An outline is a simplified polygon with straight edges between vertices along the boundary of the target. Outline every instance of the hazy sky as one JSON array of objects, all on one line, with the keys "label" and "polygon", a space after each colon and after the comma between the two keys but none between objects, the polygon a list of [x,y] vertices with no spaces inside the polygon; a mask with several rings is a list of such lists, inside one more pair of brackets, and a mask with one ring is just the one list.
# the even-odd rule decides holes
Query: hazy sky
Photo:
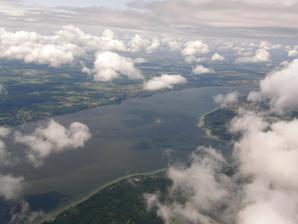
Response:
[{"label": "hazy sky", "polygon": [[[13,30],[21,29],[45,31],[54,30],[62,26],[72,24],[82,28],[84,27],[90,31],[98,32],[98,28],[107,28],[127,30],[137,30],[147,32],[179,33],[184,35],[201,34],[207,36],[214,33],[222,35],[235,36],[234,32],[236,29],[238,36],[248,35],[261,35],[265,32],[270,34],[269,36],[277,38],[284,34],[288,37],[295,38],[298,36],[298,0],[183,0],[98,0],[14,0],[0,0],[0,27]],[[272,35],[273,32],[279,35]],[[254,32],[257,28],[258,32]]]},{"label": "hazy sky", "polygon": [[[81,0],[25,0],[25,3],[30,4],[40,4],[50,6],[62,6],[79,7],[98,6],[102,6],[106,7],[117,8],[125,7],[125,5],[129,2],[131,2],[131,0],[83,0],[85,1]],[[151,0],[146,0],[149,1],[153,1]]]}]

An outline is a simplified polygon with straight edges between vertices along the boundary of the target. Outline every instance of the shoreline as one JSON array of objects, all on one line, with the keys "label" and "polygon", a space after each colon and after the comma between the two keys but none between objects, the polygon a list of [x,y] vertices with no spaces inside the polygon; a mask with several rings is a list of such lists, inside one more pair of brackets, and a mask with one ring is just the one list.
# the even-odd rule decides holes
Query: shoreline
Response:
[{"label": "shoreline", "polygon": [[[33,223],[36,224],[41,224],[45,222],[55,218],[55,217],[68,209],[77,205],[87,200],[92,196],[104,189],[116,183],[125,179],[140,175],[153,175],[160,172],[165,171],[168,169],[166,168],[156,170],[147,172],[137,172],[125,175],[110,181],[108,181],[105,183],[101,184],[92,191],[77,197],[70,199],[70,201],[63,204],[57,208],[44,215],[44,217],[37,218]],[[151,97],[155,95],[163,94],[167,94],[173,92],[185,91],[195,89],[213,88],[214,87],[204,86],[203,87],[199,87],[191,88],[180,89],[153,94]],[[138,97],[134,98],[131,98],[124,100],[120,103],[120,105],[135,99],[138,98]],[[216,107],[211,110],[200,116],[202,118],[208,114],[212,112],[218,108]],[[106,107],[115,106],[115,104],[108,104],[110,105],[105,105],[97,107],[94,107],[97,108],[102,107]],[[79,113],[84,110],[81,110],[70,114],[75,114]],[[57,118],[62,117],[67,115],[59,115]],[[89,108],[85,110],[93,110],[94,108],[90,108]],[[224,86],[224,88],[226,87],[228,86]],[[201,129],[205,130],[204,128]]]},{"label": "shoreline", "polygon": [[[22,123],[16,124],[2,124],[4,125],[13,128],[21,127],[24,125],[46,121],[53,118],[57,118],[69,115],[70,114],[74,114],[79,113],[83,111],[86,111],[98,108],[109,106],[113,106],[125,104],[128,101],[140,98],[148,98],[152,97],[156,95],[169,93],[172,92],[188,90],[194,89],[209,88],[213,88],[218,86],[209,85],[211,86],[203,86],[191,87],[193,86],[182,88],[178,88],[169,90],[159,91],[153,93],[147,94],[142,93],[142,94],[130,97],[128,97],[120,101],[104,103],[99,105],[84,108],[64,113],[53,114],[52,116],[47,116],[39,118],[28,120]],[[232,87],[229,85],[224,85],[221,87]]]},{"label": "shoreline", "polygon": [[206,127],[205,128],[205,124],[204,120],[207,115],[219,109],[219,107],[215,107],[215,108],[208,112],[200,116],[199,119],[197,126],[198,128],[202,129],[205,133],[206,136],[211,139],[217,140],[219,141],[220,139],[216,136],[212,134],[210,129]]},{"label": "shoreline", "polygon": [[[135,173],[128,174],[115,179],[103,184],[95,189],[95,190],[80,197],[76,199],[76,198],[73,199],[69,202],[59,208],[58,208],[47,214],[39,220],[34,221],[33,223],[36,224],[41,224],[45,222],[55,218],[55,217],[68,209],[77,205],[87,200],[94,195],[108,187],[109,187],[119,182],[139,175],[148,176],[154,175],[159,173],[167,171],[168,168],[163,168],[157,170],[145,172]],[[215,107],[215,108],[211,110],[200,116],[197,126],[203,130],[208,138],[219,140],[217,136],[213,136],[208,128],[204,127],[204,117],[218,109],[218,107]]]},{"label": "shoreline", "polygon": [[50,212],[43,217],[34,221],[33,220],[33,224],[41,224],[52,219],[55,219],[55,217],[72,207],[74,207],[83,202],[88,200],[89,198],[98,193],[106,188],[118,183],[118,182],[131,178],[142,175],[143,176],[150,176],[167,171],[168,168],[164,168],[156,170],[140,173],[133,173],[117,178],[102,185],[98,187],[93,191],[82,196],[76,200],[77,199],[70,200],[70,202]]},{"label": "shoreline", "polygon": [[[74,109],[70,111],[64,113],[64,112],[53,114],[50,116],[44,116],[30,119],[23,122],[18,123],[12,123],[6,122],[1,125],[7,126],[12,128],[19,127],[20,127],[25,124],[38,122],[50,119],[55,117],[66,116],[69,114],[72,114],[80,112],[86,110],[107,106],[119,105],[123,104],[127,101],[139,98],[144,98],[151,97],[157,94],[161,94],[173,91],[178,91],[188,89],[192,89],[193,87],[186,87],[184,88],[178,88],[170,90],[167,90],[155,92],[146,92],[142,91],[132,96],[128,96],[123,99],[119,100],[110,100],[106,102],[103,102],[97,105],[91,106],[87,106],[83,108]],[[197,86],[199,87],[194,87],[195,88],[214,87],[216,86]]]}]

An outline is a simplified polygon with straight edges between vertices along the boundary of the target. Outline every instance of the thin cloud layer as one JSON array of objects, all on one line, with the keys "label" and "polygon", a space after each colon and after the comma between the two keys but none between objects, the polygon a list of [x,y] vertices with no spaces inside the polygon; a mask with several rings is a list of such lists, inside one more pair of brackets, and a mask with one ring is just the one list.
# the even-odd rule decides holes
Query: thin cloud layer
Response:
[{"label": "thin cloud layer", "polygon": [[[16,176],[9,174],[4,174],[0,171],[0,197],[5,199],[6,200],[13,200],[17,199],[20,195],[23,189],[25,183],[25,179],[21,176]],[[0,166],[1,168],[7,166],[12,166],[11,155],[11,154],[7,149],[5,144],[3,140],[7,138],[11,133],[11,129],[6,127],[0,127]]]},{"label": "thin cloud layer", "polygon": [[6,175],[0,174],[0,197],[2,197],[7,200],[12,200],[17,198],[20,194],[23,189],[24,183],[24,178],[22,177],[17,177],[9,175]]},{"label": "thin cloud layer", "polygon": [[[225,35],[229,36],[236,33],[240,35],[258,36],[261,34],[266,35],[267,31],[277,34],[281,32],[291,35],[292,31],[297,34],[295,30],[298,26],[298,14],[297,16],[298,5],[297,0],[290,0],[286,1],[278,0],[274,1],[248,0],[229,0],[225,1],[217,0],[200,0],[196,1],[184,0],[171,0],[133,1],[125,7],[115,8],[89,6],[87,1],[84,7],[76,7],[75,4],[64,6],[62,0],[60,7],[51,7],[41,4],[30,4],[30,1],[11,1],[3,0],[0,6],[0,24],[6,24],[13,28],[27,26],[29,29],[33,27],[40,29],[46,30],[50,27],[61,25],[76,24],[94,29],[98,27],[113,27],[130,30],[153,31],[169,33],[180,33],[186,29],[190,29],[195,32],[208,35],[214,31],[219,35]],[[254,28],[258,28],[258,35],[256,35]],[[26,21],[26,23],[16,23],[16,21]],[[191,32],[187,32],[187,36],[194,34]],[[49,26],[44,26],[40,24],[49,24]],[[100,0],[97,4],[101,5]],[[285,36],[280,35],[281,39]]]},{"label": "thin cloud layer", "polygon": [[6,146],[3,140],[8,137],[11,133],[11,128],[5,127],[1,126],[3,127],[0,127],[0,166],[7,165],[11,164],[10,158],[10,154],[6,147]]},{"label": "thin cloud layer", "polygon": [[[200,0],[196,1],[188,0],[165,0],[163,1],[155,1],[152,3],[140,3],[136,1],[131,5],[141,9],[149,8],[150,12],[157,16],[162,21],[172,21],[173,24],[187,24],[190,26],[199,26],[200,24],[224,27],[298,27],[297,23],[293,22],[289,25],[289,21],[297,21],[296,15],[294,13],[298,9],[298,4],[297,0],[282,1],[282,0],[271,1],[251,0],[230,0],[226,1],[216,0]],[[276,13],[277,9],[280,16],[276,17]]]},{"label": "thin cloud layer", "polygon": [[235,91],[230,93],[229,93],[225,95],[220,94],[214,97],[214,101],[221,107],[223,108],[235,105],[237,104],[239,99],[238,100],[239,96],[239,92]]}]

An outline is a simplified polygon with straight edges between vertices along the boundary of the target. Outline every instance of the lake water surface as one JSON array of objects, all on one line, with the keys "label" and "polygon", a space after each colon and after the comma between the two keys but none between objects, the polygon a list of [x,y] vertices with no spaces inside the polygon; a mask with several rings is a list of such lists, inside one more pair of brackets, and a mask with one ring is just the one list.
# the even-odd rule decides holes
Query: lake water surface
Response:
[{"label": "lake water surface", "polygon": [[[37,193],[55,191],[75,197],[82,195],[93,190],[101,185],[119,177],[133,173],[147,172],[167,167],[173,155],[183,157],[200,145],[212,144],[205,138],[202,130],[197,127],[198,118],[203,114],[211,110],[216,106],[213,101],[213,96],[235,90],[228,87],[208,87],[202,88],[180,90],[157,94],[151,97],[130,99],[118,105],[105,106],[56,117],[55,120],[67,126],[74,120],[88,125],[93,137],[87,142],[84,148],[67,151],[61,154],[55,154],[45,160],[43,166],[38,168],[22,167],[22,171],[29,183],[26,193]],[[36,127],[46,121],[39,121],[26,124],[20,129],[29,133]]]}]

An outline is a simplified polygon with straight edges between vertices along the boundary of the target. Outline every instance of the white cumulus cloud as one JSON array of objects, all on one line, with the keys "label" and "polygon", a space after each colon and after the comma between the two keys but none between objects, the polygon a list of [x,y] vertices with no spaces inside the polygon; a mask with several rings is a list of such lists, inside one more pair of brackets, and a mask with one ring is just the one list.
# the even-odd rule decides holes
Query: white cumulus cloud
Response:
[{"label": "white cumulus cloud", "polygon": [[260,83],[260,88],[259,97],[269,100],[270,107],[273,112],[282,113],[287,112],[298,111],[298,103],[297,99],[298,91],[297,87],[298,85],[298,60],[295,60],[287,66],[278,71],[268,74]]},{"label": "white cumulus cloud", "polygon": [[296,50],[292,49],[294,50],[289,50],[288,53],[288,57],[296,57],[298,54],[297,50]]},{"label": "white cumulus cloud", "polygon": [[211,60],[214,61],[224,61],[225,59],[223,56],[218,53],[216,53],[212,55]]},{"label": "white cumulus cloud", "polygon": [[137,52],[143,50],[144,50],[148,53],[151,53],[156,50],[160,47],[160,41],[157,37],[153,37],[151,40],[143,38],[143,37],[138,34],[136,34],[127,44],[128,50],[132,52]]},{"label": "white cumulus cloud", "polygon": [[288,223],[294,224],[298,219],[297,209],[298,199],[298,141],[296,135],[298,128],[298,120],[268,122],[260,115],[250,112],[241,114],[232,121],[231,130],[238,132],[241,136],[235,143],[233,148],[232,161],[227,161],[216,149],[202,148],[193,155],[190,163],[185,166],[171,166],[167,174],[172,183],[168,190],[167,197],[171,200],[161,201],[158,193],[145,195],[148,208],[157,208],[157,215],[161,217],[166,224],[175,221],[183,223],[222,224],[234,223],[238,224],[273,223],[279,224]]},{"label": "white cumulus cloud", "polygon": [[29,149],[27,153],[29,160],[37,166],[41,164],[43,159],[53,153],[57,153],[72,149],[76,149],[80,147],[83,147],[85,143],[91,136],[89,129],[86,125],[78,122],[74,122],[70,124],[69,129],[63,126],[54,120],[50,120],[47,125],[43,127],[39,127],[32,133],[28,135],[18,132],[15,133],[15,142],[20,143],[26,145]]},{"label": "white cumulus cloud", "polygon": [[260,44],[260,48],[257,50],[256,50],[255,54],[251,57],[247,56],[245,57],[241,57],[236,60],[236,62],[241,63],[265,63],[269,61],[271,56],[268,50],[267,44]]},{"label": "white cumulus cloud", "polygon": [[96,54],[96,59],[94,63],[94,67],[93,71],[94,79],[97,81],[111,81],[118,78],[122,76],[125,76],[129,79],[135,80],[139,79],[143,79],[143,76],[140,70],[135,67],[134,60],[130,58],[122,56],[116,53],[108,51],[104,51],[106,52],[100,52]]},{"label": "white cumulus cloud", "polygon": [[201,41],[198,40],[194,41],[188,41],[185,45],[181,52],[181,54],[184,58],[187,63],[191,63],[196,61],[198,58],[199,57],[209,52],[209,48],[207,44],[206,44]]},{"label": "white cumulus cloud", "polygon": [[212,70],[203,66],[204,65],[196,65],[192,70],[193,73],[196,74],[203,74],[212,73]]},{"label": "white cumulus cloud", "polygon": [[72,43],[59,43],[55,41],[55,37],[51,36],[43,36],[33,32],[20,31],[13,33],[7,31],[3,29],[0,29],[0,58],[14,60],[21,60],[27,63],[47,64],[50,66],[57,67],[65,64],[72,63],[76,57],[83,56],[84,50],[78,46]]},{"label": "white cumulus cloud", "polygon": [[144,90],[149,91],[153,91],[165,89],[170,89],[174,88],[175,85],[184,84],[187,82],[186,78],[180,75],[174,75],[162,74],[162,75],[158,77],[154,77],[146,82],[144,84]]}]

